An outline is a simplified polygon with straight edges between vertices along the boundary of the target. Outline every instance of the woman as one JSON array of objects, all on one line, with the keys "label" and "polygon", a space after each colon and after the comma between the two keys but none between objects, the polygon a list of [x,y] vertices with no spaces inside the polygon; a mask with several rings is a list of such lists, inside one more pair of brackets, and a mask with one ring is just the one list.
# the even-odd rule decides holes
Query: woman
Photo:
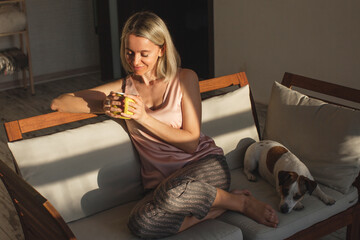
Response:
[{"label": "woman", "polygon": [[[65,94],[53,100],[51,107],[54,110],[68,112],[83,112],[104,113],[113,118],[126,117],[131,118],[125,121],[133,143],[140,155],[143,186],[149,192],[134,208],[130,214],[128,226],[135,235],[145,238],[154,238],[172,235],[182,231],[204,220],[217,217],[227,210],[238,211],[261,223],[271,227],[277,227],[278,220],[275,210],[268,205],[255,199],[247,190],[235,190],[228,192],[230,184],[230,175],[222,149],[216,146],[213,140],[201,133],[201,100],[197,75],[192,70],[180,68],[180,60],[165,23],[156,15],[150,12],[139,12],[130,17],[124,25],[121,40],[121,58],[123,66],[128,74],[126,78],[102,85],[95,88],[74,93]],[[133,114],[115,114],[119,110],[114,105],[122,108],[122,103],[114,92],[122,92],[134,101],[129,103],[130,110]]]}]

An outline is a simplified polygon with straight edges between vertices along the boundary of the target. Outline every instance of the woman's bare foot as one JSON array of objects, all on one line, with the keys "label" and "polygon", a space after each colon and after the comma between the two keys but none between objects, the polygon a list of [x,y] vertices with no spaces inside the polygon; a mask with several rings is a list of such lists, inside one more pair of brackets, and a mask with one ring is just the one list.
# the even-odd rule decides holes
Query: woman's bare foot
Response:
[{"label": "woman's bare foot", "polygon": [[274,209],[269,205],[256,199],[256,198],[252,196],[249,190],[233,190],[230,192],[225,191],[221,189],[217,189],[217,194],[213,204],[208,214],[204,218],[200,220],[193,216],[189,216],[185,218],[178,232],[180,232],[190,227],[207,219],[213,219],[223,214],[226,210],[230,210],[237,211],[242,213],[246,216],[256,221],[261,224],[271,227],[277,227],[278,222],[278,218],[276,213]]},{"label": "woman's bare foot", "polygon": [[217,207],[223,209],[231,210],[239,212],[251,218],[259,223],[272,227],[276,227],[278,223],[278,218],[275,210],[269,205],[256,199],[256,198],[251,195],[250,191],[246,190],[233,190],[230,192],[225,191],[221,189],[217,189],[217,194],[212,206],[213,207]]},{"label": "woman's bare foot", "polygon": [[243,201],[243,209],[242,213],[250,218],[251,218],[259,223],[263,224],[270,227],[277,227],[278,222],[278,218],[275,210],[269,205],[265,203],[258,200],[254,197],[251,194],[248,190],[234,190],[230,192],[238,195],[242,195]]}]

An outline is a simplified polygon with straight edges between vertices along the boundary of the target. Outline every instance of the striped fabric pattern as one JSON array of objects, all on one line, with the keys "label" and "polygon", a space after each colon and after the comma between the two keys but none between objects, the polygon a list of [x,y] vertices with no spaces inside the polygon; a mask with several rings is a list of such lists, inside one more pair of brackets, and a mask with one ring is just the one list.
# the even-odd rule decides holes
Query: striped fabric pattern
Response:
[{"label": "striped fabric pattern", "polygon": [[230,174],[226,160],[223,155],[210,155],[200,160],[191,162],[172,174],[162,182],[159,185],[156,189],[148,194],[145,198],[138,202],[130,214],[128,226],[131,231],[140,238],[157,238],[169,236],[177,233],[183,222],[186,216],[194,216],[199,219],[205,217],[209,211],[216,196],[217,188],[228,190],[230,185]]}]

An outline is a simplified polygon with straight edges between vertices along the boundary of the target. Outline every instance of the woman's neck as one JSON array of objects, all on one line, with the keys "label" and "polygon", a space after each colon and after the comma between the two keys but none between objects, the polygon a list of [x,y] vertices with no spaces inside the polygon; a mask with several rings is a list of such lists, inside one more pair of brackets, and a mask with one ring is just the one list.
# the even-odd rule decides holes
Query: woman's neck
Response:
[{"label": "woman's neck", "polygon": [[159,80],[155,75],[149,75],[143,74],[145,75],[132,75],[133,79],[139,82],[140,83],[145,84],[147,86],[153,85],[155,83]]}]

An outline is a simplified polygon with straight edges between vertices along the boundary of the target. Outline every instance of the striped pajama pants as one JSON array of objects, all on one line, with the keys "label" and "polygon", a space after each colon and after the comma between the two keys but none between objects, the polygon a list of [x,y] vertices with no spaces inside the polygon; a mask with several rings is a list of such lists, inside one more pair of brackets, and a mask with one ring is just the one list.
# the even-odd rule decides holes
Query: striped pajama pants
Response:
[{"label": "striped pajama pants", "polygon": [[216,196],[217,188],[228,190],[230,186],[230,174],[225,157],[221,155],[210,155],[202,159],[190,163],[175,172],[161,182],[155,190],[151,192],[138,202],[131,212],[129,218],[128,226],[131,232],[141,238],[160,238],[176,234],[181,226],[186,216],[194,216],[199,219],[204,218],[208,213]]}]

